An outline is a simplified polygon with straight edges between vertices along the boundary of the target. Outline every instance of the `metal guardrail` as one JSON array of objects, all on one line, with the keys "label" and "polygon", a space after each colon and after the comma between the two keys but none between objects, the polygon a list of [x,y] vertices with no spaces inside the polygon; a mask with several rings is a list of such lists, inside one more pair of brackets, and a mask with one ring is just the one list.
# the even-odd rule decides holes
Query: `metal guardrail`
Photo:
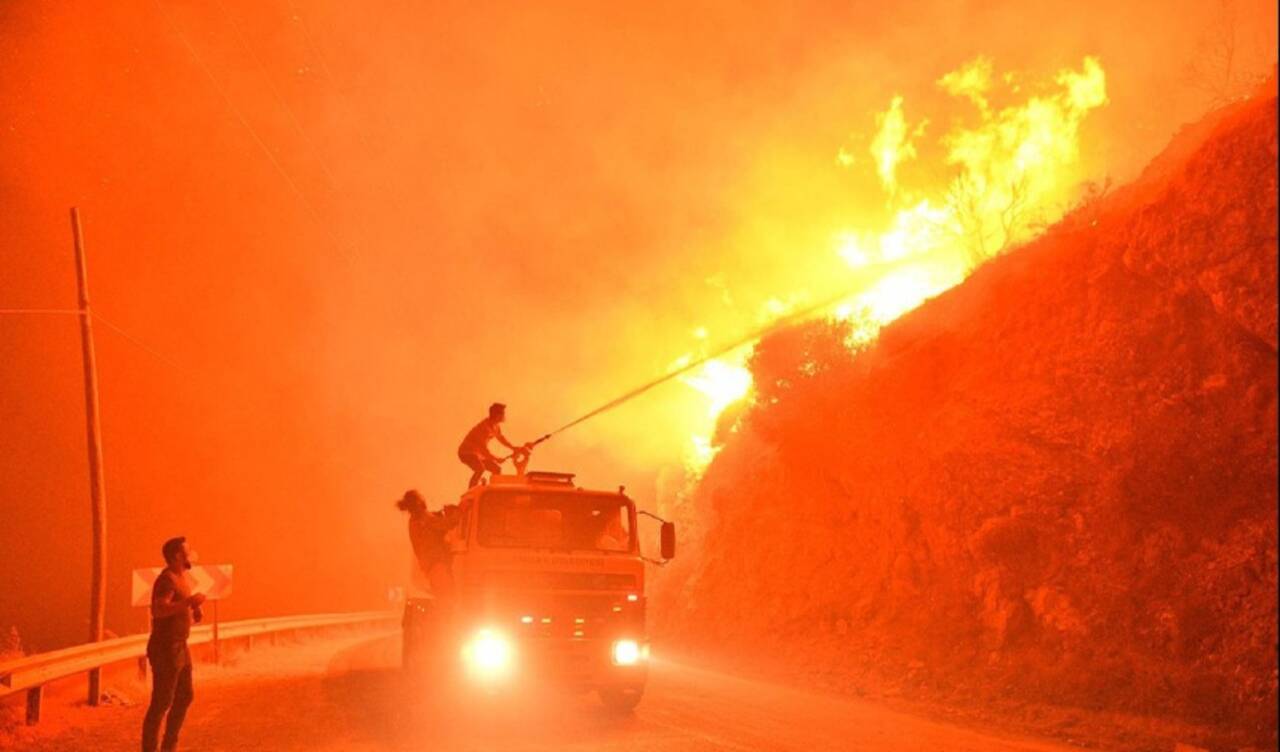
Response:
[{"label": "metal guardrail", "polygon": [[[43,686],[49,682],[96,670],[108,665],[145,658],[148,635],[144,633],[80,645],[25,657],[0,663],[0,698],[23,690],[27,691],[27,723],[38,723]],[[318,614],[252,619],[224,623],[217,626],[216,637],[220,641],[241,639],[287,632],[307,631],[335,627],[388,625],[397,624],[400,617],[396,612],[369,612]],[[211,643],[215,641],[215,628],[211,624],[193,627],[188,642],[189,646]]]}]

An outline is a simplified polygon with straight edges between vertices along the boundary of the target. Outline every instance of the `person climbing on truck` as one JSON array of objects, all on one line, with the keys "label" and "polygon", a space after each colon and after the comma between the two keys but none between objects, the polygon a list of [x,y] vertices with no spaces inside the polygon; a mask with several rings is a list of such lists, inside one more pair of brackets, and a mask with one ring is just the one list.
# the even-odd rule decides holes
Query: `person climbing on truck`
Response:
[{"label": "person climbing on truck", "polygon": [[465,436],[458,448],[458,458],[473,471],[467,488],[478,486],[486,471],[496,475],[501,470],[500,461],[488,448],[489,441],[495,439],[513,452],[526,451],[530,448],[529,443],[518,447],[507,440],[501,431],[501,424],[506,418],[504,404],[495,403],[490,406],[488,416],[475,425]]},{"label": "person climbing on truck", "polygon": [[429,512],[425,499],[419,491],[410,489],[396,504],[397,508],[409,514],[408,529],[411,546],[420,569],[427,579],[433,596],[443,603],[449,603],[453,593],[453,582],[451,568],[451,555],[446,536],[457,524],[459,515],[457,505],[447,505],[437,512]]}]

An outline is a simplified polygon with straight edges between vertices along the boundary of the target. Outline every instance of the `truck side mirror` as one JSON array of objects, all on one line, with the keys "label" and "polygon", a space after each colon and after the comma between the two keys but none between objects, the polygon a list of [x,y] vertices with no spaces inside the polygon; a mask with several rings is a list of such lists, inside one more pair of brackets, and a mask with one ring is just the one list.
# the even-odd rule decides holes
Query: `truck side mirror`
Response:
[{"label": "truck side mirror", "polygon": [[660,531],[660,555],[663,560],[669,560],[674,558],[676,550],[676,535],[675,524],[672,522],[663,522]]}]

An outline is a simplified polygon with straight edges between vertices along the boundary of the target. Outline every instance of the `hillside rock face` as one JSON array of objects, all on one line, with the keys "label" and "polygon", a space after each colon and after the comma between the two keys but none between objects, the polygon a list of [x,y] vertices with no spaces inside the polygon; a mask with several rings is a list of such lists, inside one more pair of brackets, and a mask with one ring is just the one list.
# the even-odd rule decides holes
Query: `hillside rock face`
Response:
[{"label": "hillside rock face", "polygon": [[816,322],[761,341],[753,359],[758,398],[740,415],[698,487],[677,508],[687,543],[657,591],[654,612],[668,640],[741,658],[767,655],[849,689],[890,682],[901,692],[961,704],[1034,703],[1171,720],[1206,744],[1275,744],[1277,718],[1277,124],[1274,81],[1259,97],[1235,107],[1157,186],[1119,193],[1078,210],[1035,242],[985,266],[964,283],[886,328],[873,346],[856,354],[841,345],[841,326]]}]

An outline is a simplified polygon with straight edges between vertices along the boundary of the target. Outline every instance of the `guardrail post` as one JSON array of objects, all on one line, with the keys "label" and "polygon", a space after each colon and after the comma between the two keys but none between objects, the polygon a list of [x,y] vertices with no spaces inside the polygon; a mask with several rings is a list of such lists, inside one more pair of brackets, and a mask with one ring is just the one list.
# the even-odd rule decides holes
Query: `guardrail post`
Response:
[{"label": "guardrail post", "polygon": [[89,670],[88,675],[88,703],[91,707],[100,705],[101,691],[101,668],[94,668]]},{"label": "guardrail post", "polygon": [[213,643],[214,661],[215,665],[221,665],[220,654],[219,627],[218,608],[218,600],[213,600],[213,618],[212,631]]},{"label": "guardrail post", "polygon": [[43,686],[35,686],[27,690],[26,705],[26,725],[34,725],[38,723],[40,719],[41,706],[43,691]]}]

